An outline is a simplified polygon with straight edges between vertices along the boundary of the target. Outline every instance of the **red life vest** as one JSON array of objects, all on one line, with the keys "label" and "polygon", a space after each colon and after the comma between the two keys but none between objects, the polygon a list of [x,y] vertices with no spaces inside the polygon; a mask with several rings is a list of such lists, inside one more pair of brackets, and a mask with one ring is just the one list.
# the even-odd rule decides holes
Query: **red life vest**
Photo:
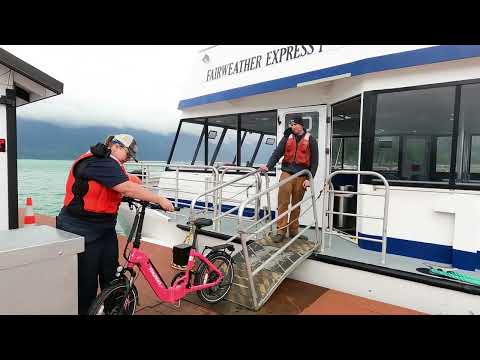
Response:
[{"label": "red life vest", "polygon": [[309,140],[310,134],[306,133],[304,137],[299,141],[298,146],[294,134],[290,134],[290,135],[285,146],[285,150],[283,162],[285,164],[296,164],[307,168],[311,165],[311,160]]},{"label": "red life vest", "polygon": [[[94,156],[91,152],[87,152],[79,157],[74,163],[69,174],[66,185],[66,194],[64,200],[64,206],[68,209],[71,214],[81,218],[92,219],[106,220],[115,218],[123,195],[118,192],[106,187],[100,183],[94,180],[85,180],[80,178],[76,178],[74,174],[79,163]],[[128,175],[123,165],[116,159],[112,157],[118,162],[123,172]]]}]

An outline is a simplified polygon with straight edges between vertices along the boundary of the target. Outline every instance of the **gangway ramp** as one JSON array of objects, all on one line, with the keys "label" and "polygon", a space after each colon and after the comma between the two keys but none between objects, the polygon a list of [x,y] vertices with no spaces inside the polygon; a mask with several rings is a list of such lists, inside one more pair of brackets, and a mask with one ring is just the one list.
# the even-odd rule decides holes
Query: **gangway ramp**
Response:
[{"label": "gangway ramp", "polygon": [[[251,243],[247,246],[251,265],[252,272],[256,272],[253,277],[253,282],[255,289],[254,293],[250,290],[248,272],[243,252],[238,252],[234,257],[234,277],[232,287],[225,299],[232,302],[246,307],[253,310],[258,310],[267,301],[284,279],[300,265],[311,255],[315,248],[315,242],[297,239],[282,252],[276,256],[274,256],[282,246],[282,244],[274,243],[270,236],[267,236],[259,241]],[[257,272],[256,270],[266,263],[266,265]]]},{"label": "gangway ramp", "polygon": [[[244,201],[239,208],[239,234],[243,249],[234,256],[234,278],[232,287],[226,297],[227,300],[254,310],[259,310],[285,278],[299,266],[315,251],[319,244],[319,227],[315,200],[315,192],[312,186],[310,195],[291,207],[286,211],[270,221],[263,219],[256,223],[245,226],[241,216],[246,205],[256,200],[300,176],[307,176],[313,186],[312,176],[309,170],[303,170],[258,193]],[[293,210],[303,205],[307,208],[303,212],[313,209],[313,223],[304,228],[292,238],[287,238],[281,243],[273,242],[274,225],[282,218],[289,215]],[[304,234],[313,227],[314,233],[313,239],[306,238]]]}]

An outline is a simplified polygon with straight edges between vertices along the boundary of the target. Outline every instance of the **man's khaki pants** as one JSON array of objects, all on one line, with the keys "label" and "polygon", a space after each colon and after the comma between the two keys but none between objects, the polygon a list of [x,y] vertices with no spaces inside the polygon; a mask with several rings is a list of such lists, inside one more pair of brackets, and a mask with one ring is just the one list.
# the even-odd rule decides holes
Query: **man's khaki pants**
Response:
[{"label": "man's khaki pants", "polygon": [[[301,176],[290,181],[279,188],[278,197],[278,212],[277,216],[287,211],[291,200],[291,205],[292,207],[303,199],[306,190],[302,186],[307,177]],[[288,214],[281,218],[277,223],[277,234],[286,234],[287,228],[287,224],[291,221],[288,227],[289,231],[289,236],[292,237],[298,233],[299,225],[298,218],[300,214],[300,205],[290,213],[288,219]],[[290,176],[290,174],[283,171],[280,177],[280,182]]]}]

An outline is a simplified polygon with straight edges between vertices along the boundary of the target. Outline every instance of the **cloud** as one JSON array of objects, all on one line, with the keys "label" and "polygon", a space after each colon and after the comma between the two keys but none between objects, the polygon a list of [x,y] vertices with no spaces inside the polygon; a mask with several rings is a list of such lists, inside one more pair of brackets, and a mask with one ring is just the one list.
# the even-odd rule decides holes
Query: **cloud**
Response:
[{"label": "cloud", "polygon": [[64,93],[58,96],[20,107],[16,113],[19,118],[26,118],[71,126],[105,125],[136,128],[165,133],[176,131],[180,115],[177,107],[191,70],[191,65],[198,51],[209,45],[175,46],[171,45],[133,46],[99,46],[74,45],[51,46],[40,45],[34,46],[24,46],[0,45],[4,49],[58,80],[64,83]]}]

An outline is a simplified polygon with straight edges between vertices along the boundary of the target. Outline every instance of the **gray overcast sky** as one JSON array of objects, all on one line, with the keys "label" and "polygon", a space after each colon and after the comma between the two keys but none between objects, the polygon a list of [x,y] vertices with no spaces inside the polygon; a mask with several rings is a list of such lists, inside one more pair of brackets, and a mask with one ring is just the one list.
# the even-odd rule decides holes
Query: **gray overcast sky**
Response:
[{"label": "gray overcast sky", "polygon": [[58,96],[20,107],[17,112],[18,117],[49,121],[53,123],[79,126],[98,125],[124,126],[150,130],[156,132],[171,132],[177,129],[179,114],[177,107],[194,59],[198,51],[210,45],[174,45],[129,46],[97,45],[93,46],[75,45],[48,46],[44,45],[0,45],[4,49],[58,80],[64,83],[64,93]]}]

